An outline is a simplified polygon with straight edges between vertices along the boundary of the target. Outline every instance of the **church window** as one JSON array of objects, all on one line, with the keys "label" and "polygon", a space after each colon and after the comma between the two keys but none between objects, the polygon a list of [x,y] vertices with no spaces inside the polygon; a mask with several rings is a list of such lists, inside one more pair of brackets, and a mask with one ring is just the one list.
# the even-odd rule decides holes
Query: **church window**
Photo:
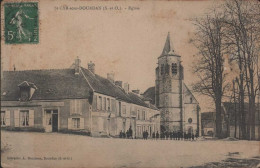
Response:
[{"label": "church window", "polygon": [[190,99],[190,103],[193,103],[193,100],[191,96]]},{"label": "church window", "polygon": [[164,64],[162,64],[161,67],[161,75],[165,74],[164,73]]},{"label": "church window", "polygon": [[189,118],[188,121],[188,123],[192,123],[192,118]]},{"label": "church window", "polygon": [[168,74],[169,76],[169,71],[170,69],[169,64],[166,64],[165,67],[165,74]]},{"label": "church window", "polygon": [[175,75],[177,74],[177,64],[176,63],[172,63],[172,74]]}]

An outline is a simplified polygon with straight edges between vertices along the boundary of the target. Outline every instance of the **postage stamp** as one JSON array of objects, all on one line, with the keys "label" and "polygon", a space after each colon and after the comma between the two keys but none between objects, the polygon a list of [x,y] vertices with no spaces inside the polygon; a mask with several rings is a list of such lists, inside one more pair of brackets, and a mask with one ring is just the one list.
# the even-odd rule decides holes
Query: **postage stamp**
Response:
[{"label": "postage stamp", "polygon": [[5,3],[4,6],[4,12],[5,26],[4,30],[5,36],[5,43],[8,44],[32,44],[39,43],[39,27],[38,6],[38,2],[23,2],[19,3]]}]

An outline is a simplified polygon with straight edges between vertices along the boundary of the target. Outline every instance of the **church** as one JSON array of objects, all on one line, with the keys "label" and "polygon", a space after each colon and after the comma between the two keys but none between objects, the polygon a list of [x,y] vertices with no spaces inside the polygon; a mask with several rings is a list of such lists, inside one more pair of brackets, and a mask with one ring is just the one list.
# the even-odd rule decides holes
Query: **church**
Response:
[{"label": "church", "polygon": [[198,102],[192,93],[184,82],[184,70],[181,59],[181,56],[174,51],[172,41],[171,43],[170,33],[168,33],[165,44],[163,50],[161,54],[158,58],[158,65],[155,71],[156,73],[155,87],[148,88],[144,93],[144,97],[150,98],[152,101],[160,111],[161,115],[161,132],[167,131],[182,132],[198,134],[200,133],[200,108]]}]

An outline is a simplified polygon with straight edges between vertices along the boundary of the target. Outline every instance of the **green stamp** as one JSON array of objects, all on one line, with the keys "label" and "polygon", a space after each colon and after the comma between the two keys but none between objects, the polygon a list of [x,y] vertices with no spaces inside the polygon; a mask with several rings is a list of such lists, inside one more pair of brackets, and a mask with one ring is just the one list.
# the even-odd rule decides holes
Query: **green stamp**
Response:
[{"label": "green stamp", "polygon": [[5,43],[8,44],[32,44],[39,43],[39,27],[38,6],[38,2],[22,2],[20,3],[5,3],[4,5],[5,27]]}]

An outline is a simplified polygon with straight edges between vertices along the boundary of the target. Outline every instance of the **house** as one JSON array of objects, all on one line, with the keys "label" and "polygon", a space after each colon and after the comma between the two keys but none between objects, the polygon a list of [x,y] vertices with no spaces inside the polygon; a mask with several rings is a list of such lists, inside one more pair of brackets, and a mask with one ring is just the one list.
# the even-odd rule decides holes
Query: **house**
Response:
[{"label": "house", "polygon": [[52,132],[80,132],[89,133],[94,136],[107,135],[118,136],[121,131],[126,132],[130,127],[133,131],[133,136],[138,137],[142,137],[142,132],[147,130],[151,136],[151,132],[160,132],[160,111],[148,101],[144,101],[140,95],[129,90],[129,84],[121,81],[114,81],[114,74],[109,73],[106,78],[100,76],[95,73],[95,64],[90,62],[87,69],[82,67],[80,59],[76,58],[74,65],[69,68],[65,69],[35,70],[15,71],[4,71],[2,76],[1,85],[1,127],[7,129]]}]

